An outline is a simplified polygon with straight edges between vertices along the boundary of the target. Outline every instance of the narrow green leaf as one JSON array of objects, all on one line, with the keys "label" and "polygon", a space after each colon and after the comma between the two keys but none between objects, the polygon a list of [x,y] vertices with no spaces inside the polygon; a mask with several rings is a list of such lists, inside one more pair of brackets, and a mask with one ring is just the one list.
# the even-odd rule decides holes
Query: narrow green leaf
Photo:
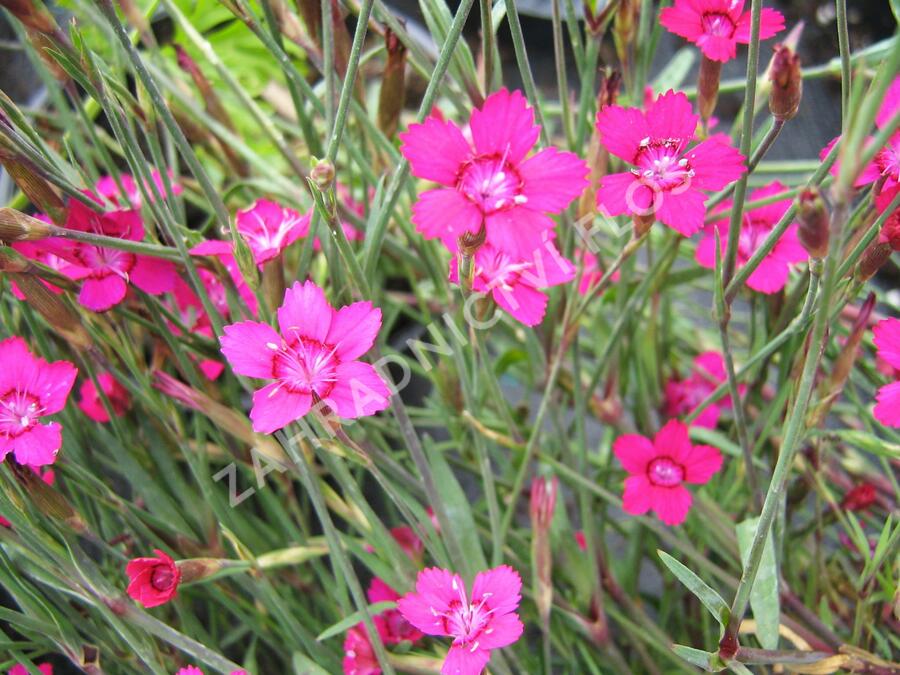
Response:
[{"label": "narrow green leaf", "polygon": [[321,667],[314,661],[305,655],[295,651],[292,658],[292,662],[294,675],[328,675],[328,671]]},{"label": "narrow green leaf", "polygon": [[695,61],[695,50],[685,47],[677,52],[653,81],[651,86],[655,92],[663,92],[669,89],[679,89],[687,77]]},{"label": "narrow green leaf", "polygon": [[[328,628],[317,636],[316,640],[321,642],[344,632],[363,621],[363,611],[356,611]],[[396,608],[396,602],[390,601],[384,601],[369,605],[367,609],[369,614],[373,616],[377,615],[384,611]]]},{"label": "narrow green leaf", "polygon": [[663,551],[659,550],[657,552],[660,558],[665,565],[703,604],[723,627],[727,623],[730,611],[728,606],[721,596],[692,571]]},{"label": "narrow green leaf", "polygon": [[673,644],[672,649],[675,654],[689,663],[708,672],[715,672],[723,670],[724,668],[720,661],[717,653],[712,653],[683,645],[677,644]]},{"label": "narrow green leaf", "polygon": [[[778,571],[771,534],[769,533],[763,551],[759,569],[750,594],[750,603],[757,626],[757,638],[764,648],[772,650],[777,649],[779,640],[780,606],[778,583]],[[736,526],[737,538],[743,565],[746,565],[753,539],[755,535],[759,518],[752,518],[744,521]]]}]

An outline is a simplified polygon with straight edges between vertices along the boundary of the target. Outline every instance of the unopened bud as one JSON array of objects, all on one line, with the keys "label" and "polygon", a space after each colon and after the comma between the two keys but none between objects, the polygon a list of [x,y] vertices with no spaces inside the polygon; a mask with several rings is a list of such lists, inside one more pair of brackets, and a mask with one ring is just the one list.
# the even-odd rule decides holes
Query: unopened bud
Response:
[{"label": "unopened bud", "polygon": [[705,131],[708,125],[708,121],[714,112],[717,102],[722,66],[722,62],[710,59],[703,55],[701,61],[698,82],[698,110]]},{"label": "unopened bud", "polygon": [[[601,37],[611,13],[618,5],[614,2],[597,3],[583,2],[583,12],[586,25],[590,34],[596,38]],[[599,12],[595,13],[591,6],[592,5],[603,5]]]},{"label": "unopened bud", "polygon": [[50,216],[54,223],[61,226],[65,223],[66,213],[64,202],[52,186],[30,166],[28,162],[17,153],[11,146],[9,139],[0,132],[0,163],[12,179],[35,207]]},{"label": "unopened bud", "polygon": [[883,265],[887,263],[893,251],[891,245],[887,243],[878,241],[880,242],[874,242],[867,247],[861,256],[853,276],[858,282],[863,283],[867,281],[873,277]]},{"label": "unopened bud", "polygon": [[405,84],[406,48],[393,31],[387,29],[385,33],[385,45],[387,55],[379,97],[377,116],[377,125],[387,138],[393,138],[397,131],[401,112],[404,106],[405,94]]},{"label": "unopened bud", "polygon": [[640,0],[620,0],[614,20],[613,32],[614,42],[620,62],[627,71],[630,63],[637,30],[641,4]]},{"label": "unopened bud", "polygon": [[324,193],[333,185],[335,177],[335,169],[332,163],[325,160],[318,160],[310,173],[310,179],[318,190]]},{"label": "unopened bud", "polygon": [[799,57],[790,47],[780,44],[776,45],[770,73],[770,80],[772,84],[769,99],[770,112],[776,120],[785,121],[792,119],[797,113],[802,97],[802,77]]},{"label": "unopened bud", "polygon": [[92,341],[77,315],[64,300],[63,296],[52,293],[40,279],[30,274],[11,273],[10,276],[24,296],[29,305],[39,313],[55,331],[74,347],[78,349],[87,349],[92,345]]},{"label": "unopened bud", "polygon": [[551,480],[541,477],[537,477],[532,481],[530,499],[530,513],[532,525],[535,530],[539,529],[546,532],[549,528],[554,514],[558,489],[558,479],[554,476]]},{"label": "unopened bud", "polygon": [[844,497],[840,504],[841,508],[845,510],[860,511],[868,508],[875,503],[877,496],[877,492],[875,487],[872,483],[864,482],[853,487]]},{"label": "unopened bud", "polygon": [[830,218],[819,190],[813,187],[803,190],[797,198],[798,218],[799,225],[798,232],[798,238],[812,258],[821,259],[827,255],[829,247],[830,223]]},{"label": "unopened bud", "polygon": [[633,225],[634,239],[637,239],[647,234],[650,230],[656,219],[654,213],[645,214],[633,213]]},{"label": "unopened bud", "polygon": [[530,512],[532,527],[532,560],[535,572],[534,587],[535,600],[544,630],[549,630],[549,620],[553,598],[552,567],[553,560],[549,529],[554,515],[558,485],[558,481],[555,476],[549,481],[543,477],[536,477],[532,483],[531,489]]},{"label": "unopened bud", "polygon": [[52,227],[45,222],[16,210],[8,207],[1,207],[0,212],[0,241],[9,242],[38,240],[52,236]]},{"label": "unopened bud", "polygon": [[83,532],[86,528],[84,522],[66,498],[49,482],[30,467],[12,462],[11,466],[17,479],[39,512],[50,518],[66,522],[74,529],[79,532]]},{"label": "unopened bud", "polygon": [[226,567],[227,563],[232,562],[227,560],[212,558],[194,558],[178,561],[175,563],[181,573],[181,583],[187,583],[199,581],[210,577],[217,573]]}]

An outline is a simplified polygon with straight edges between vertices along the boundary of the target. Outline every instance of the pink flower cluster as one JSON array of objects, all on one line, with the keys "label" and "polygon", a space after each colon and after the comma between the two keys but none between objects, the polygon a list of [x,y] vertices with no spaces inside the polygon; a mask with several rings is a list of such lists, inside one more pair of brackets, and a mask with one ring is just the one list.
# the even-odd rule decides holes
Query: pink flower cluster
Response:
[{"label": "pink flower cluster", "polygon": [[[900,319],[888,318],[878,323],[874,329],[874,342],[877,349],[877,357],[893,369],[895,373],[900,371]],[[877,403],[873,411],[875,418],[884,425],[894,427],[900,427],[900,379],[894,377],[895,381],[880,388],[876,397]]]}]

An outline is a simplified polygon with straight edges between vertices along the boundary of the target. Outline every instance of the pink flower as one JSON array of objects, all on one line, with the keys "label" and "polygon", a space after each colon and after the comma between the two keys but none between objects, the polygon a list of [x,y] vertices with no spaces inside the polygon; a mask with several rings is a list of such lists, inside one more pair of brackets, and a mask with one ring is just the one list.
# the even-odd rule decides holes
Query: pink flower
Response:
[{"label": "pink flower", "polygon": [[[25,257],[40,263],[65,275],[69,263],[52,252],[43,248],[39,242],[27,241],[21,241],[11,243],[12,248]],[[15,282],[11,282],[11,291],[18,300],[25,300],[25,296],[21,292]],[[41,279],[44,286],[54,294],[60,294],[62,290],[53,284]],[[33,217],[48,223],[52,222],[48,216],[38,213]]]},{"label": "pink flower", "polygon": [[[883,320],[876,324],[873,330],[877,356],[888,365],[896,369],[900,369],[900,319],[890,318]],[[880,388],[876,396],[877,403],[873,411],[875,418],[884,425],[892,427],[900,427],[900,379]]]},{"label": "pink flower", "polygon": [[[373,621],[382,640],[386,644],[398,644],[405,641],[415,643],[423,637],[422,633],[409,623],[397,609],[389,609],[373,617]],[[380,578],[374,577],[370,583],[367,594],[370,604],[387,601],[392,602],[400,600],[400,595]]]},{"label": "pink flower", "polygon": [[597,195],[597,204],[609,215],[632,214],[642,216],[654,215],[657,219],[685,236],[691,236],[703,226],[706,196],[702,190],[719,190],[745,173],[744,158],[736,149],[716,138],[708,139],[690,148],[699,118],[692,113],[692,107],[684,93],[670,91],[659,96],[653,106],[646,111],[614,105],[608,106],[598,113],[597,126],[602,142],[610,153],[635,166],[630,171],[603,176]]},{"label": "pink flower", "polygon": [[179,669],[175,675],[204,675],[202,670],[195,666],[191,665]]},{"label": "pink flower", "polygon": [[[107,397],[115,415],[119,417],[123,416],[130,406],[130,397],[127,390],[108,372],[104,372],[97,375],[97,379],[103,392]],[[102,423],[109,422],[110,419],[92,379],[87,379],[81,384],[79,407],[90,419]]]},{"label": "pink flower", "polygon": [[[900,208],[893,211],[886,219],[879,234],[879,242],[890,244],[892,251],[900,251]],[[875,198],[875,202],[876,208],[879,213],[883,213],[888,207],[900,190],[900,184],[898,184],[890,190],[882,190]]]},{"label": "pink flower", "polygon": [[[717,388],[727,379],[723,357],[720,352],[708,351],[700,354],[694,359],[692,372],[687,378],[680,380],[674,378],[666,382],[664,389],[664,411],[667,416],[679,416],[689,414]],[[722,408],[731,408],[732,404],[730,396],[725,395],[718,402],[708,405],[692,425],[712,429],[717,426]],[[741,384],[738,389],[742,392],[747,388]]]},{"label": "pink flower", "polygon": [[[203,257],[209,256],[218,258],[228,273],[239,295],[254,316],[258,313],[257,298],[245,281],[234,258],[232,242],[216,240],[206,240],[192,247],[189,252],[194,256]],[[212,302],[223,316],[228,316],[230,310],[226,288],[220,279],[210,270],[199,270],[200,277]],[[204,312],[204,317],[198,321],[209,322],[202,305],[192,288],[186,284],[176,284],[174,291],[181,311],[192,308]]]},{"label": "pink flower", "polygon": [[360,626],[349,629],[343,647],[345,655],[342,663],[344,675],[380,675],[381,671],[379,664],[364,628]]},{"label": "pink flower", "polygon": [[423,542],[421,540],[409,526],[400,526],[391,528],[390,533],[407,556],[415,562],[421,559],[424,548]]},{"label": "pink flower", "polygon": [[626,479],[623,500],[623,510],[628,514],[641,515],[652,509],[666,525],[678,525],[684,521],[692,503],[692,496],[683,483],[704,484],[721,468],[723,459],[718,449],[703,445],[692,446],[688,436],[688,426],[677,420],[670,420],[656,435],[652,441],[646,437],[632,434],[620,436],[614,443],[613,451],[629,475]]},{"label": "pink flower", "polygon": [[[102,176],[95,185],[96,193],[117,206],[128,206],[120,201],[121,192],[113,176]],[[129,204],[137,210],[142,205],[143,197],[134,178],[129,174],[122,173],[119,178]],[[157,169],[151,169],[151,175],[152,179],[160,195],[164,198],[167,194],[161,174]],[[178,195],[183,192],[182,186],[174,180],[173,171],[167,170],[173,194]],[[153,196],[152,190],[148,188],[148,193]]]},{"label": "pink flower", "polygon": [[869,482],[862,482],[854,487],[846,493],[840,504],[841,508],[846,510],[859,511],[867,509],[875,503],[877,499],[877,491],[875,485]]},{"label": "pink flower", "polygon": [[280,256],[287,247],[298,239],[308,234],[310,218],[270,200],[259,199],[250,208],[236,212],[236,224],[238,231],[248,244],[253,254],[255,262],[261,266],[265,263]]},{"label": "pink flower", "polygon": [[[8,671],[8,675],[28,675],[29,671],[23,664],[16,664]],[[37,666],[38,670],[44,675],[53,675],[53,666],[49,663],[45,663]]]},{"label": "pink flower", "polygon": [[517,641],[525,629],[516,612],[520,601],[521,579],[518,573],[509,566],[504,565],[476,574],[470,599],[467,595],[465,585],[460,576],[444,569],[428,568],[419,572],[415,592],[407,594],[398,603],[399,612],[414,626],[428,635],[453,637],[453,641],[441,671],[442,675],[479,675],[489,662],[491,650],[505,647]]},{"label": "pink flower", "polygon": [[[758,266],[746,281],[748,287],[759,292],[770,294],[782,290],[787,283],[791,266],[807,260],[810,256],[798,240],[796,223],[790,225],[767,256],[763,258]],[[744,212],[738,244],[737,267],[743,267],[766,239],[774,227],[791,207],[792,200],[785,199]],[[709,269],[715,269],[715,234],[718,230],[721,246],[721,255],[724,256],[727,248],[729,222],[727,218],[708,224],[704,229],[704,236],[698,245],[695,255],[698,264]],[[760,200],[783,192],[789,188],[776,181],[749,194],[749,201]],[[733,205],[732,200],[725,200],[716,211],[729,210]]]},{"label": "pink flower", "polygon": [[[662,10],[660,14],[660,23],[671,32],[684,38],[697,45],[705,56],[714,61],[724,62],[736,57],[736,44],[749,44],[751,31],[751,15],[749,11],[744,12],[744,0],[675,0],[674,5]],[[759,39],[764,40],[772,37],[785,28],[784,17],[780,12],[769,8],[762,8]]]},{"label": "pink flower", "polygon": [[306,415],[314,401],[321,401],[340,417],[349,418],[372,415],[388,406],[390,391],[373,366],[357,359],[371,348],[381,325],[381,311],[367,302],[358,302],[335,311],[328,303],[323,290],[310,281],[303,284],[296,282],[286,291],[283,304],[277,311],[280,334],[267,324],[247,320],[226,326],[220,339],[221,351],[237,374],[275,381],[255,392],[250,416],[254,430],[260,433],[272,433]]},{"label": "pink flower", "polygon": [[[576,252],[576,257],[582,264],[584,268],[578,290],[579,294],[585,295],[602,280],[605,273],[596,256],[585,248]],[[612,282],[618,281],[621,273],[617,270],[611,277]]]},{"label": "pink flower", "polygon": [[[79,302],[88,309],[99,312],[105,311],[120,303],[124,299],[130,282],[148,294],[157,295],[173,290],[177,276],[175,265],[169,261],[110,248],[101,247],[81,242],[51,238],[44,241],[48,250],[72,264],[64,271],[71,279],[84,279],[79,296]],[[120,209],[97,213],[79,201],[71,199],[65,226],[69,229],[133,241],[142,241],[144,237],[144,228],[138,211],[134,209]]]},{"label": "pink flower", "polygon": [[[878,150],[871,163],[866,166],[854,182],[854,187],[860,187],[873,183],[883,176],[887,179],[882,188],[882,194],[892,191],[900,185],[900,131],[896,131],[890,138],[884,147]],[[883,129],[900,106],[900,75],[893,80],[887,91],[876,116],[876,125],[878,129]],[[820,159],[824,159],[842,136],[838,136],[828,143],[820,153]],[[836,161],[832,166],[831,173],[836,177],[840,171],[840,163]],[[865,145],[870,145],[874,138],[868,137]]]},{"label": "pink flower", "polygon": [[163,551],[155,548],[156,558],[136,558],[129,561],[125,569],[130,581],[127,590],[128,595],[148,608],[154,607],[166,603],[177,595],[177,589],[181,579],[181,572],[173,559]]},{"label": "pink flower", "polygon": [[[47,469],[39,472],[35,467],[31,467],[31,470],[38,474],[44,483],[51,486],[55,484],[55,473],[53,469]],[[0,516],[0,526],[8,528],[12,528],[11,522],[1,515]]]},{"label": "pink flower", "polygon": [[64,407],[78,370],[71,362],[65,361],[48,362],[39,357],[32,355],[23,339],[18,337],[12,337],[0,342],[0,404],[0,462],[11,452],[20,465],[43,466],[54,462],[62,442],[61,427],[56,421],[45,424],[38,423],[40,418],[60,412]]},{"label": "pink flower", "polygon": [[413,176],[438,183],[444,187],[423,192],[413,207],[412,221],[427,239],[440,238],[450,251],[457,251],[457,238],[467,232],[476,234],[484,224],[488,245],[516,258],[526,259],[548,239],[554,237],[554,222],[547,216],[564,210],[587,186],[587,165],[573,153],[546,148],[526,159],[539,135],[533,112],[520,92],[503,89],[490,95],[479,110],[474,110],[470,118],[471,142],[453,122],[431,117],[400,134],[402,154],[409,160]]},{"label": "pink flower", "polygon": [[[537,289],[566,283],[575,277],[575,269],[571,262],[562,257],[551,242],[547,241],[539,248],[534,249],[527,259],[518,259],[486,243],[475,252],[473,290],[480,293],[490,294],[498,305],[523,324],[530,326],[538,325],[544,317],[548,300],[547,295]],[[450,282],[459,283],[458,270],[458,258],[455,254],[450,264]]]}]

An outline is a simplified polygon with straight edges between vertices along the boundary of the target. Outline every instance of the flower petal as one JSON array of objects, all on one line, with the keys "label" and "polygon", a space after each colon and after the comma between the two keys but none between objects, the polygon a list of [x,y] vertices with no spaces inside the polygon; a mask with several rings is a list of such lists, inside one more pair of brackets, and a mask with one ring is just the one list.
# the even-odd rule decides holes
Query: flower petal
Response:
[{"label": "flower petal", "polygon": [[304,337],[321,343],[325,341],[332,319],[333,311],[326,298],[323,290],[312,281],[307,281],[302,284],[298,280],[285,293],[283,303],[277,311],[278,322],[282,334],[286,340],[290,341],[297,336]]},{"label": "flower petal", "polygon": [[279,382],[275,382],[264,387],[253,394],[253,406],[250,413],[253,429],[256,433],[271,434],[305,415],[310,409],[312,400],[310,393],[292,392]]},{"label": "flower petal", "polygon": [[705,205],[706,195],[691,187],[681,192],[661,192],[655,204],[655,215],[658,220],[686,237],[690,237],[703,227],[706,209]]},{"label": "flower petal", "polygon": [[148,256],[138,255],[136,259],[136,263],[129,276],[130,281],[141,290],[152,295],[159,295],[166,292],[170,292],[174,289],[177,278],[176,266],[170,261]]},{"label": "flower petal", "polygon": [[478,573],[474,579],[471,597],[472,604],[478,604],[482,599],[486,599],[486,603],[493,611],[495,615],[505,614],[516,611],[521,599],[522,580],[518,572],[508,565],[500,565],[500,566]]},{"label": "flower petal", "polygon": [[458,127],[452,122],[440,120],[434,117],[430,117],[420,124],[411,124],[406,132],[399,134],[401,142],[400,151],[410,164],[411,173],[417,177],[450,186],[454,185],[461,167],[473,154],[471,148]]},{"label": "flower petal", "polygon": [[616,105],[611,105],[606,107],[598,113],[596,123],[602,145],[612,154],[629,163],[633,163],[640,147],[642,141],[650,136],[650,127],[644,114],[638,108],[626,108]]},{"label": "flower petal", "polygon": [[684,155],[689,161],[694,172],[691,187],[704,190],[720,190],[733,181],[741,177],[746,170],[745,159],[736,148],[715,139],[707,139],[688,151]]},{"label": "flower petal", "polygon": [[693,110],[690,102],[685,94],[681,92],[675,92],[671,89],[658,97],[646,114],[651,136],[655,138],[689,140],[693,139],[699,119],[698,115],[693,114]]},{"label": "flower petal", "polygon": [[691,443],[689,437],[689,429],[684,423],[676,419],[671,419],[655,435],[653,442],[657,455],[671,457],[675,462],[683,463],[685,458],[691,453]]},{"label": "flower petal", "polygon": [[526,260],[530,260],[535,251],[542,248],[548,240],[553,238],[554,222],[547,216],[525,207],[515,207],[508,210],[498,212],[488,215],[486,219],[487,242],[496,248],[514,257]]},{"label": "flower petal", "polygon": [[877,403],[874,408],[873,415],[878,421],[887,426],[894,427],[900,427],[900,381],[881,387],[877,393],[876,397]]},{"label": "flower petal", "polygon": [[250,377],[269,379],[274,378],[274,358],[283,343],[281,336],[268,324],[251,321],[243,321],[223,327],[225,332],[220,338],[221,351],[235,373]]},{"label": "flower petal", "polygon": [[663,523],[672,526],[678,525],[684,522],[692,504],[692,495],[682,484],[674,487],[660,487],[654,486],[650,495],[653,510]]},{"label": "flower petal", "polygon": [[389,388],[372,365],[358,361],[342,362],[336,369],[337,382],[324,400],[341,418],[350,419],[373,415],[389,406],[391,393]]},{"label": "flower petal", "polygon": [[46,425],[38,424],[16,437],[12,441],[12,451],[18,464],[34,466],[44,466],[54,463],[62,442],[61,427],[58,423],[52,422]]},{"label": "flower petal", "polygon": [[488,96],[481,108],[473,111],[469,122],[475,147],[479,154],[505,156],[506,160],[513,165],[518,164],[533,147],[538,137],[540,129],[534,122],[534,113],[521,92],[502,89]]},{"label": "flower petal", "polygon": [[498,306],[505,310],[512,316],[526,326],[534,326],[539,324],[545,315],[548,299],[546,294],[523,283],[516,283],[511,288],[495,287],[492,291],[492,296]]},{"label": "flower petal", "polygon": [[337,356],[343,361],[350,361],[358,358],[367,352],[373,345],[382,323],[382,317],[381,310],[372,306],[371,302],[365,301],[356,303],[343,307],[334,313],[328,333],[325,340],[326,344],[335,346]]},{"label": "flower petal", "polygon": [[624,512],[633,515],[641,515],[646,513],[651,507],[651,494],[653,486],[645,474],[628,476],[624,482],[624,491],[622,499],[622,507]]},{"label": "flower petal", "polygon": [[894,318],[889,318],[881,321],[873,328],[874,341],[877,351],[877,355],[893,367],[900,369],[900,319]]},{"label": "flower petal", "polygon": [[542,150],[526,160],[519,166],[518,173],[524,183],[523,194],[527,199],[527,206],[533,210],[554,213],[562,211],[576,198],[580,195],[588,184],[587,177],[589,170],[584,161],[572,152],[559,152],[554,146]]},{"label": "flower petal", "polygon": [[713,474],[719,471],[723,462],[723,457],[720,451],[715,447],[704,445],[695,445],[684,461],[685,465],[685,481],[690,483],[699,484],[703,484],[709,481]]},{"label": "flower petal", "polygon": [[440,238],[450,251],[456,251],[458,237],[466,232],[478,232],[484,217],[482,211],[454,188],[429,190],[420,194],[412,209],[412,222],[416,225],[416,229],[427,238]]},{"label": "flower petal", "polygon": [[648,466],[658,455],[657,451],[650,439],[638,434],[625,434],[617,438],[613,445],[613,453],[628,473],[638,475],[645,474]]},{"label": "flower petal", "polygon": [[441,675],[480,675],[490,660],[490,650],[475,648],[473,651],[472,647],[452,645],[449,650],[441,670]]},{"label": "flower petal", "polygon": [[127,283],[120,277],[116,275],[110,275],[103,277],[89,277],[83,283],[78,298],[81,305],[96,312],[103,312],[120,303],[124,299],[127,292]]}]

